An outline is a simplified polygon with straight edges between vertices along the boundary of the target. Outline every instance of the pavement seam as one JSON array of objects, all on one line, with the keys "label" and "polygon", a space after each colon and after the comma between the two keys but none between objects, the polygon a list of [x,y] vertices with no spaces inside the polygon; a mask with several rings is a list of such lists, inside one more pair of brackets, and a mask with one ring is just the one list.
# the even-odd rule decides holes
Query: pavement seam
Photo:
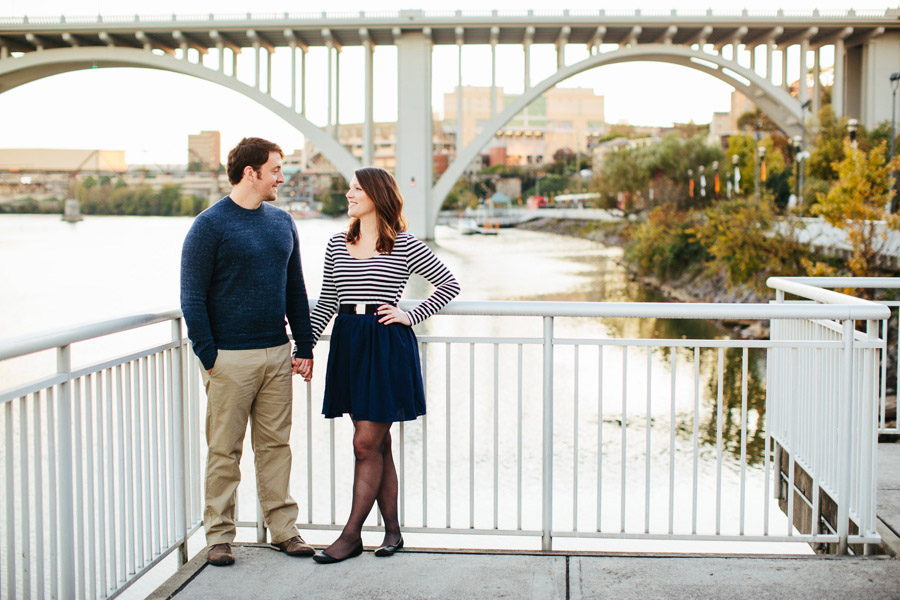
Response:
[{"label": "pavement seam", "polygon": [[899,532],[882,518],[881,517],[877,517],[878,521],[879,521],[899,538],[900,538],[900,532]]},{"label": "pavement seam", "polygon": [[199,568],[176,589],[168,598],[172,598],[178,594],[183,590],[209,565],[209,562],[205,563]]}]

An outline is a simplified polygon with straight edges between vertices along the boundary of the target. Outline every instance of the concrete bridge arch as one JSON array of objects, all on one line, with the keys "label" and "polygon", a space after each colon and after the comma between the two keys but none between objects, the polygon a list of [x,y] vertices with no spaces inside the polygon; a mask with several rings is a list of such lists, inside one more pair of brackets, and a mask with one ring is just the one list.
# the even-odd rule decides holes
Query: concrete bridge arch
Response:
[{"label": "concrete bridge arch", "polygon": [[486,124],[479,135],[469,143],[444,173],[432,190],[433,209],[428,212],[434,221],[428,225],[428,231],[433,231],[437,215],[447,195],[466,168],[490,142],[496,133],[544,92],[566,79],[593,68],[614,64],[641,61],[664,62],[694,69],[712,76],[730,85],[751,99],[781,129],[790,137],[800,134],[802,117],[800,103],[787,92],[754,72],[718,55],[709,54],[689,47],[666,44],[646,44],[631,46],[610,52],[593,55],[577,63],[564,67],[529,89]]},{"label": "concrete bridge arch", "polygon": [[32,52],[20,57],[0,61],[0,93],[31,82],[58,74],[95,68],[119,67],[148,68],[172,72],[194,77],[220,85],[242,94],[271,111],[299,131],[331,161],[347,181],[360,166],[359,161],[340,143],[302,115],[275,99],[270,95],[235,78],[201,65],[167,55],[160,55],[140,49],[116,47],[75,47]]}]

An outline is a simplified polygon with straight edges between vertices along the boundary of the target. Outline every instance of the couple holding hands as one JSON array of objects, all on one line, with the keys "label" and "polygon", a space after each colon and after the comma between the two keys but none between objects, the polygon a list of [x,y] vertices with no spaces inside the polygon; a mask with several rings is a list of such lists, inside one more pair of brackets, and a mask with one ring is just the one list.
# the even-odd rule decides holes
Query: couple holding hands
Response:
[{"label": "couple holding hands", "polygon": [[[385,525],[385,536],[375,556],[389,556],[404,546],[398,519],[398,480],[392,454],[390,429],[393,422],[413,420],[426,412],[417,342],[411,327],[436,313],[459,293],[458,281],[425,244],[406,232],[402,198],[395,179],[381,168],[364,168],[356,171],[347,192],[349,229],[332,236],[327,244],[321,295],[311,315],[300,260],[298,232],[290,214],[271,205],[283,180],[282,151],[276,144],[259,138],[244,138],[228,155],[227,172],[233,191],[196,218],[183,244],[181,268],[181,305],[193,349],[200,360],[208,401],[206,425],[208,452],[204,517],[209,562],[220,567],[235,562],[231,546],[236,534],[235,506],[244,436],[249,418],[256,466],[258,497],[274,546],[292,556],[311,556],[319,563],[335,563],[362,554],[361,528],[376,500]],[[313,347],[335,313],[325,378],[323,413],[327,419],[349,414],[353,421],[355,466],[351,512],[339,538],[319,554],[300,537],[296,524],[299,508],[288,491],[291,467],[292,373],[311,381],[313,374]],[[423,275],[435,288],[429,298],[407,313],[396,307],[411,273]],[[292,355],[284,319],[289,322],[296,346]]]}]

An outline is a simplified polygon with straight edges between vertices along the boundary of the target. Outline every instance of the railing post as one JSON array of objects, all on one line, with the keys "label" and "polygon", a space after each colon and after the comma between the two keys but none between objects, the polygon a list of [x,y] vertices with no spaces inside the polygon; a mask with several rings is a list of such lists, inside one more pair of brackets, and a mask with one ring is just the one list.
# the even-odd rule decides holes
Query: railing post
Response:
[{"label": "railing post", "polygon": [[542,471],[543,475],[542,486],[542,551],[552,551],[552,514],[553,482],[553,326],[553,317],[545,316],[543,320],[543,447]]},{"label": "railing post", "polygon": [[72,391],[69,376],[71,372],[71,353],[69,345],[57,347],[57,372],[68,376],[60,385],[57,398],[58,408],[57,414],[58,422],[58,481],[59,515],[58,524],[60,569],[59,576],[59,597],[63,600],[75,598],[76,591],[75,570],[74,507],[73,508],[74,497],[71,423],[72,425],[71,402]]},{"label": "railing post", "polygon": [[182,542],[179,546],[178,557],[178,567],[184,565],[188,560],[188,539],[186,512],[187,508],[185,455],[186,437],[184,414],[185,407],[184,398],[184,390],[185,386],[182,359],[182,326],[180,318],[176,318],[171,321],[171,329],[172,341],[176,344],[172,351],[173,428],[174,450],[174,467],[175,525],[176,535],[182,536]]},{"label": "railing post", "polygon": [[[864,381],[860,409],[860,433],[863,437],[860,444],[861,482],[860,504],[857,509],[859,516],[859,533],[866,536],[876,528],[877,462],[877,450],[879,419],[878,415],[881,397],[881,385],[876,382],[880,379],[876,370],[879,362],[886,363],[886,349],[883,340],[879,340],[879,321],[867,320],[867,342],[882,341],[878,348],[867,349],[864,354],[864,363],[862,374]],[[864,544],[864,555],[870,555],[875,546],[871,544]]]},{"label": "railing post", "polygon": [[841,436],[839,442],[839,493],[837,513],[838,554],[847,554],[848,545],[851,468],[851,437],[853,406],[853,341],[855,332],[854,319],[846,319],[843,323],[843,366],[844,374],[841,395],[843,403],[843,412],[840,425]]},{"label": "railing post", "polygon": [[257,509],[256,511],[257,517],[256,521],[257,539],[257,543],[266,543],[267,539],[267,530],[261,505],[258,499],[256,505]]}]

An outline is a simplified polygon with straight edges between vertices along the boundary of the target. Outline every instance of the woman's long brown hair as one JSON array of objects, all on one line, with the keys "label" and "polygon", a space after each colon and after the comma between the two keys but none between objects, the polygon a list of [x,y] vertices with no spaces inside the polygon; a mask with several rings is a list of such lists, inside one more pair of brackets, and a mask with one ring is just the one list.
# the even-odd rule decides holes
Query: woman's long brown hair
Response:
[{"label": "woman's long brown hair", "polygon": [[[403,200],[396,181],[392,175],[383,169],[376,167],[367,167],[355,171],[356,179],[368,197],[373,201],[375,208],[378,237],[375,249],[380,253],[391,253],[398,233],[406,231],[408,223],[402,213],[403,207]],[[360,223],[358,218],[351,218],[346,240],[350,244],[356,243],[360,237]]]}]

